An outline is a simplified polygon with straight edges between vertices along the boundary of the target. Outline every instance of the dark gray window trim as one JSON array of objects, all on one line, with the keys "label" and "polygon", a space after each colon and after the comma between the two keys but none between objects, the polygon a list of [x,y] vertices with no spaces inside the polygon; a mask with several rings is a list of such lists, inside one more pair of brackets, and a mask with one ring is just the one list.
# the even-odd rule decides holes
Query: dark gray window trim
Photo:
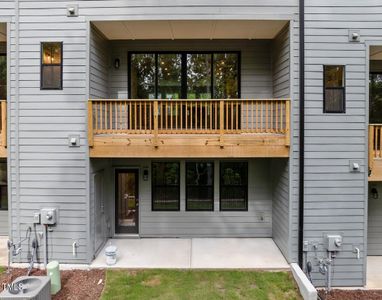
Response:
[{"label": "dark gray window trim", "polygon": [[[342,114],[346,113],[346,65],[323,65],[323,113],[328,114]],[[342,109],[338,111],[327,111],[326,108],[326,90],[342,90],[343,92],[343,102]],[[343,67],[343,87],[326,87],[326,67]]]}]

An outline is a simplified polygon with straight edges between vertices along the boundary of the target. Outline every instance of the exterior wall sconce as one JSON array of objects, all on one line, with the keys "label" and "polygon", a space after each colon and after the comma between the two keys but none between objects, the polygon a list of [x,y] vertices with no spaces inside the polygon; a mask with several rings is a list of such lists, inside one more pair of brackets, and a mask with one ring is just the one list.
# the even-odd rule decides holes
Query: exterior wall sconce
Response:
[{"label": "exterior wall sconce", "polygon": [[148,181],[149,177],[149,172],[148,168],[145,168],[143,171],[143,179],[144,181]]},{"label": "exterior wall sconce", "polygon": [[78,17],[79,14],[78,11],[79,10],[78,5],[72,4],[73,5],[68,5],[67,8],[67,17]]},{"label": "exterior wall sconce", "polygon": [[114,60],[114,67],[115,69],[119,69],[120,67],[120,60],[121,59],[117,58]]},{"label": "exterior wall sconce", "polygon": [[379,194],[377,188],[373,187],[372,189],[371,187],[371,194],[373,199],[377,199],[379,198]]}]

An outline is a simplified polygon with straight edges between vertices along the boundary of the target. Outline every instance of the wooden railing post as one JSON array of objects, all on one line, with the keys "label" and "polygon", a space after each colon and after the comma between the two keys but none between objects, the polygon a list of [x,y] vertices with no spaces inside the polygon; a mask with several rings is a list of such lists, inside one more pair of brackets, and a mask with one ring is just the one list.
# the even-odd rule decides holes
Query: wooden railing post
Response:
[{"label": "wooden railing post", "polygon": [[369,133],[368,150],[368,156],[369,162],[368,160],[369,175],[373,168],[374,156],[374,142],[375,144],[374,137],[374,127],[373,125],[369,125]]},{"label": "wooden railing post", "polygon": [[286,142],[286,146],[290,146],[290,121],[291,117],[290,112],[290,100],[286,100],[286,104],[285,109],[286,109],[285,114],[286,128],[285,133],[286,137],[285,144]]},{"label": "wooden railing post", "polygon": [[158,145],[158,115],[159,111],[158,100],[154,100],[154,145],[157,149]]},{"label": "wooden railing post", "polygon": [[94,124],[93,123],[93,104],[91,100],[89,100],[88,103],[88,143],[89,147],[93,147],[94,143],[94,139],[93,128]]},{"label": "wooden railing post", "polygon": [[223,148],[224,146],[223,136],[224,134],[224,100],[220,100],[220,108],[219,106],[220,112],[219,124],[220,126],[220,147]]},{"label": "wooden railing post", "polygon": [[6,101],[2,101],[1,104],[1,134],[2,139],[1,142],[3,147],[7,147],[7,103]]}]

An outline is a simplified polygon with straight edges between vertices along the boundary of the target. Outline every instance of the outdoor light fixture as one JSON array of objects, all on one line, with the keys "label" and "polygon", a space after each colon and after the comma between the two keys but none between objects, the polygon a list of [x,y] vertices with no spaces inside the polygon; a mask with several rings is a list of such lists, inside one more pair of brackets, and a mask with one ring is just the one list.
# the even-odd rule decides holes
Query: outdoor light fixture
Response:
[{"label": "outdoor light fixture", "polygon": [[371,194],[373,199],[377,199],[379,198],[379,194],[377,188],[373,187],[372,189],[371,187]]},{"label": "outdoor light fixture", "polygon": [[114,60],[114,67],[115,69],[119,69],[120,67],[120,60],[121,59],[117,58]]}]

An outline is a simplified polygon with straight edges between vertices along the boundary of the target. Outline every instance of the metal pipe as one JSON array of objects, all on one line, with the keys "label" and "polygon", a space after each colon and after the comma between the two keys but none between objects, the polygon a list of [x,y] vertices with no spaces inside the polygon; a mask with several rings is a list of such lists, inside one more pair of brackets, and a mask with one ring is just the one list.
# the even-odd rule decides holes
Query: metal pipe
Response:
[{"label": "metal pipe", "polygon": [[47,268],[48,260],[48,239],[47,235],[48,231],[48,225],[45,224],[44,227],[44,265],[45,269]]},{"label": "metal pipe", "polygon": [[304,228],[304,171],[305,167],[304,163],[305,143],[305,0],[299,0],[299,36],[300,40],[299,51],[299,74],[300,78],[299,83],[299,124],[300,128],[299,133],[299,218],[298,225],[299,223],[298,244],[298,261],[301,268],[303,268],[303,250]]}]

